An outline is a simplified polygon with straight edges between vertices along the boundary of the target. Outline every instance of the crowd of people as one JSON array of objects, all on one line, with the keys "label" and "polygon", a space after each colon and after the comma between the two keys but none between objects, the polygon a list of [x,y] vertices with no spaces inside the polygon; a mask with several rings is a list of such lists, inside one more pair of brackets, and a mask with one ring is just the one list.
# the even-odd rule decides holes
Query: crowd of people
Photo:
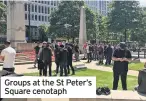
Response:
[{"label": "crowd of people", "polygon": [[[69,43],[61,44],[55,44],[54,46],[49,43],[45,42],[43,42],[40,48],[40,44],[39,42],[35,48],[36,58],[34,66],[37,67],[36,64],[38,64],[38,67],[40,76],[47,76],[49,73],[49,76],[52,76],[52,56],[56,57],[55,58],[56,67],[55,74],[56,76],[60,74],[60,76],[67,76],[70,74],[70,70],[72,71],[72,75],[75,75],[75,70],[72,64],[73,58],[73,54],[75,54],[75,60],[78,61],[80,60],[79,56],[80,52],[79,47],[77,44],[75,45]],[[121,77],[122,86],[123,90],[127,90],[127,81],[128,65],[130,61],[131,63],[132,57],[131,52],[127,49],[126,45],[124,42],[120,42],[117,47],[114,47],[110,45],[96,44],[85,43],[83,46],[84,54],[84,58],[85,60],[87,56],[87,62],[91,62],[93,60],[98,60],[99,62],[99,64],[103,64],[103,60],[105,57],[106,61],[105,64],[111,64],[111,60],[114,61],[113,68],[113,90],[117,90],[118,86],[119,78]],[[9,41],[5,42],[5,49],[2,50],[0,59],[4,61],[3,66],[3,70],[10,72],[14,72],[15,70],[15,66],[14,68],[16,52],[11,46],[11,42],[7,42]],[[145,93],[146,89],[145,84],[146,86],[146,78],[145,80],[146,74],[146,68],[144,69],[139,72],[138,81],[138,87],[134,88],[140,92]],[[47,70],[49,67],[49,71],[47,75]],[[146,64],[145,62],[145,68],[146,66]]]}]

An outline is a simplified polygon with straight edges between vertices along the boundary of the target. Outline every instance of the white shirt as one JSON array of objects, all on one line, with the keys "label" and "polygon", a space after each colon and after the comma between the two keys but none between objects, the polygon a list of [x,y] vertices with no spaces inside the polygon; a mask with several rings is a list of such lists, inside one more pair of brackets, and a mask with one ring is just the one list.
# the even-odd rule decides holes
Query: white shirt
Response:
[{"label": "white shirt", "polygon": [[88,54],[89,52],[89,46],[88,44],[86,48],[87,52]]},{"label": "white shirt", "polygon": [[15,59],[16,53],[16,52],[12,47],[8,47],[4,49],[3,49],[1,53],[1,56],[4,56],[4,59],[3,68],[14,68]]}]

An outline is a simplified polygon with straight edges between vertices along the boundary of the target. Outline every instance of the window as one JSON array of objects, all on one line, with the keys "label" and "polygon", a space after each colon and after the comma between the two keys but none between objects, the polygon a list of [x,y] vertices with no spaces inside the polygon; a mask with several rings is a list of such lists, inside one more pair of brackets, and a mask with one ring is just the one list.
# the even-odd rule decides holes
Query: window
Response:
[{"label": "window", "polygon": [[42,16],[42,21],[44,21],[44,16]]},{"label": "window", "polygon": [[32,12],[34,12],[34,6],[33,4],[31,10],[32,8]]},{"label": "window", "polygon": [[25,11],[27,11],[27,4],[25,4]]},{"label": "window", "polygon": [[37,22],[37,15],[35,15],[35,19]]},{"label": "window", "polygon": [[48,14],[50,14],[50,8],[48,6]]},{"label": "window", "polygon": [[48,5],[50,5],[50,1],[48,1]]},{"label": "window", "polygon": [[34,20],[34,15],[32,13],[32,20]]},{"label": "window", "polygon": [[41,2],[39,1],[38,1],[39,3]]},{"label": "window", "polygon": [[41,3],[43,4],[43,0]]},{"label": "window", "polygon": [[51,12],[53,12],[53,8],[51,8]]},{"label": "window", "polygon": [[37,2],[37,0],[34,1]]},{"label": "window", "polygon": [[44,7],[42,5],[42,13],[44,13]]},{"label": "window", "polygon": [[51,1],[51,5],[53,5],[53,1]]},{"label": "window", "polygon": [[27,14],[25,14],[25,20],[27,20]]},{"label": "window", "polygon": [[45,20],[47,23],[47,16],[45,16]]},{"label": "window", "polygon": [[45,7],[45,14],[47,14],[47,7]]},{"label": "window", "polygon": [[41,11],[41,9],[39,5],[39,14]]},{"label": "window", "polygon": [[50,18],[48,15],[48,23],[50,19]]},{"label": "window", "polygon": [[35,12],[37,12],[37,5],[35,5]]},{"label": "window", "polygon": [[41,16],[39,14],[39,21],[41,21]]},{"label": "window", "polygon": [[56,6],[56,1],[54,1],[54,6]]}]

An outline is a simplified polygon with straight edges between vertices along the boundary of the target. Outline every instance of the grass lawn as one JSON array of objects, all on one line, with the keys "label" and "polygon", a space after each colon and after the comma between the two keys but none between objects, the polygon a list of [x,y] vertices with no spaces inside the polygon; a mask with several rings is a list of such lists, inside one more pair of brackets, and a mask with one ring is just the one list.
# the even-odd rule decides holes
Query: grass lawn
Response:
[{"label": "grass lawn", "polygon": [[[112,89],[113,76],[111,72],[107,72],[95,70],[87,69],[88,70],[83,70],[77,71],[75,76],[96,76],[96,83],[97,87],[107,86]],[[137,84],[137,77],[132,76],[128,76],[127,82],[128,86],[128,90],[133,90],[133,89]],[[23,74],[26,76],[38,76],[38,73],[26,73],[28,74]],[[121,82],[119,82],[119,89],[122,89]]]},{"label": "grass lawn", "polygon": [[[144,63],[129,63],[129,70],[133,70],[138,71],[144,68]],[[113,65],[102,65],[106,67],[111,67],[112,69]]]}]

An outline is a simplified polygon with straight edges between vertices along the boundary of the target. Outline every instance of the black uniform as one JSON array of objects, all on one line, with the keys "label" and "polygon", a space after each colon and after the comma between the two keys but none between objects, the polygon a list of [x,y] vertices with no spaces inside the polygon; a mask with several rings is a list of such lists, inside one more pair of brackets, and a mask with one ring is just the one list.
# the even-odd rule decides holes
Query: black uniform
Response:
[{"label": "black uniform", "polygon": [[56,74],[58,74],[59,68],[59,55],[60,49],[57,47],[56,46],[54,53],[55,53],[55,57],[56,69]]},{"label": "black uniform", "polygon": [[60,71],[60,76],[63,76],[63,69],[64,71],[65,76],[67,76],[67,55],[68,57],[67,49],[65,48],[61,48],[59,53],[59,57]]},{"label": "black uniform", "polygon": [[[124,61],[122,62],[118,61],[114,61],[113,72],[114,79],[113,84],[113,90],[117,90],[118,86],[119,76],[121,76],[122,86],[123,90],[127,90],[127,83],[126,82],[127,78],[128,66],[128,62]],[[131,59],[132,57],[131,56],[131,52],[130,51],[126,49],[122,50],[119,48],[120,49],[116,49],[114,52],[113,57],[118,58],[126,58]]]},{"label": "black uniform", "polygon": [[112,57],[113,49],[110,47],[112,46],[110,46],[106,48],[106,64],[105,62],[106,66],[108,63],[110,66]]},{"label": "black uniform", "polygon": [[44,47],[40,53],[40,59],[42,63],[41,63],[43,67],[40,68],[40,75],[42,75],[42,70],[43,72],[43,76],[47,76],[47,68],[49,65],[49,76],[52,76],[52,71],[51,66],[52,68],[52,50],[50,48],[46,47],[45,48]]},{"label": "black uniform", "polygon": [[72,65],[72,60],[73,52],[71,47],[69,47],[67,48],[68,52],[67,64],[68,70],[68,74],[70,74],[70,68],[68,67],[71,67],[72,73],[74,76],[75,72],[75,71]]}]

